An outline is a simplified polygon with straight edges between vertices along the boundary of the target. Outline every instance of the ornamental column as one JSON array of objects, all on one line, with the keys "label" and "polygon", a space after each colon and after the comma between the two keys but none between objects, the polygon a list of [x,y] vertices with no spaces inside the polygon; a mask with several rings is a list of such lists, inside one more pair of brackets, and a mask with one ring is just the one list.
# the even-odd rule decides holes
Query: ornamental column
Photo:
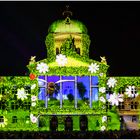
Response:
[{"label": "ornamental column", "polygon": [[46,80],[45,85],[45,95],[46,93],[45,100],[45,107],[48,108],[48,100],[47,87],[47,76],[45,76],[45,82]]},{"label": "ornamental column", "polygon": [[91,80],[92,77],[90,75],[89,79],[90,77],[90,86],[89,93],[90,91],[89,98],[90,102],[89,105],[91,109],[92,107],[92,78]]},{"label": "ornamental column", "polygon": [[[62,87],[62,82],[60,82],[60,108],[62,108],[63,100]],[[62,80],[62,76],[60,76],[60,80]]]},{"label": "ornamental column", "polygon": [[75,99],[75,108],[77,108],[77,76],[75,76],[75,78],[74,82],[75,86],[74,85],[75,89],[75,93],[74,91]]}]

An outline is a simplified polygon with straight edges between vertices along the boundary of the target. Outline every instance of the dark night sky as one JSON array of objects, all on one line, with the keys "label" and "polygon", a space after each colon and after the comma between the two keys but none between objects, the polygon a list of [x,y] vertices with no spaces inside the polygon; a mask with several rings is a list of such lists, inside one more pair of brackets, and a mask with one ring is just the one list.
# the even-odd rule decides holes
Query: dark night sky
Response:
[{"label": "dark night sky", "polygon": [[30,57],[35,55],[37,61],[46,58],[45,38],[48,32],[48,28],[51,23],[56,20],[63,18],[62,13],[64,10],[66,5],[69,4],[70,5],[70,9],[73,13],[73,19],[77,19],[83,22],[86,26],[91,39],[90,54],[90,58],[100,61],[100,56],[106,56],[108,64],[110,65],[109,72],[109,76],[140,76],[140,50],[139,52],[140,44],[140,2],[80,2],[68,2],[64,1],[60,2],[39,2],[0,2],[0,75],[24,75],[27,71],[26,65],[28,64]]}]

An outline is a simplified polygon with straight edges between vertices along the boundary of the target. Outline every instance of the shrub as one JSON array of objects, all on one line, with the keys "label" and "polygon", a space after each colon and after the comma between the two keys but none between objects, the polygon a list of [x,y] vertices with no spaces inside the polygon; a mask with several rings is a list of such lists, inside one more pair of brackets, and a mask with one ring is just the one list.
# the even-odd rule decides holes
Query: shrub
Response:
[{"label": "shrub", "polygon": [[69,101],[72,102],[74,100],[74,96],[72,94],[68,94],[67,96]]}]

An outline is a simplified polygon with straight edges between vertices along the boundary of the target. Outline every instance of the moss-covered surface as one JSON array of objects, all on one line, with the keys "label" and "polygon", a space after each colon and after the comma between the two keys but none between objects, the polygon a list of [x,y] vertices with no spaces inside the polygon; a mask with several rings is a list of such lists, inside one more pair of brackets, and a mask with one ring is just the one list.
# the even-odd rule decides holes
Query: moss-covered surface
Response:
[{"label": "moss-covered surface", "polygon": [[114,77],[117,81],[117,83],[114,89],[115,91],[119,91],[119,89],[121,89],[125,91],[125,89],[127,86],[131,86],[140,87],[140,77],[135,77],[137,76],[133,77],[134,76],[130,77]]},{"label": "moss-covered surface", "polygon": [[66,21],[64,20],[58,20],[54,22],[53,22],[49,28],[48,31],[49,33],[60,32],[72,32],[81,33],[85,33],[86,34],[87,33],[87,29],[85,25],[81,22],[77,20],[70,20],[70,24],[66,24]]},{"label": "moss-covered surface", "polygon": [[[36,131],[37,129],[37,125],[32,124],[30,121],[30,112],[27,110],[17,109],[19,110],[4,111],[0,110],[0,116],[4,116],[8,121],[7,120],[7,125],[4,126],[6,127],[0,127],[0,130],[7,131],[15,131],[13,130],[19,131],[21,130],[26,131],[24,130]],[[12,117],[14,116],[17,116],[17,123],[13,123]],[[29,119],[27,118],[28,116],[29,118]]]}]

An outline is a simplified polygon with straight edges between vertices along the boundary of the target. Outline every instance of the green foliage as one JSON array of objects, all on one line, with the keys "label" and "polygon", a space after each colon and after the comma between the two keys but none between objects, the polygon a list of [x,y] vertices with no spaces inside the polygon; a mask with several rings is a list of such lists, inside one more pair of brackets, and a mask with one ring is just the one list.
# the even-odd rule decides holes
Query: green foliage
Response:
[{"label": "green foliage", "polygon": [[83,100],[86,92],[87,91],[85,86],[82,82],[78,82],[77,84],[77,88],[79,92],[79,94],[82,100]]},{"label": "green foliage", "polygon": [[45,42],[47,50],[47,54],[48,62],[53,62],[54,61],[56,57],[54,49],[54,35],[50,33],[50,34],[47,35]]},{"label": "green foliage", "polygon": [[114,89],[111,90],[118,92],[119,92],[119,89],[124,89],[128,86],[131,86],[140,87],[140,77],[114,77],[117,81],[116,85]]},{"label": "green foliage", "polygon": [[[92,63],[96,63],[100,66],[100,70],[99,71],[96,75],[100,73],[106,73],[108,68],[108,65],[106,65],[94,60],[92,60],[87,57],[89,53],[88,51],[89,51],[90,40],[88,35],[82,35],[83,52],[82,57],[78,54],[77,54],[73,45],[73,41],[71,36],[62,43],[61,49],[61,53],[67,56],[67,57],[69,56],[73,58],[73,57],[80,61],[91,64]],[[27,66],[31,74],[32,73],[33,73],[37,75],[41,75],[36,69],[37,63],[43,62],[48,64],[52,62],[55,62],[56,57],[54,49],[54,38],[53,34],[49,33],[46,38],[46,41],[45,41],[47,49],[47,59],[42,60],[38,62],[31,64],[30,64]],[[61,69],[58,65],[58,67],[55,67],[49,68],[49,72],[45,73],[48,75],[82,75],[94,75],[96,74],[92,74],[88,71],[88,67],[76,67],[76,70],[75,67],[61,67]]]},{"label": "green foliage", "polygon": [[47,126],[47,121],[46,116],[40,116],[39,119],[39,127],[43,127]]},{"label": "green foliage", "polygon": [[[0,110],[0,115],[3,116],[8,119],[7,124],[4,128],[0,127],[0,130],[8,131],[8,130],[12,131],[17,130],[17,131],[24,130],[22,131],[28,130],[32,131],[36,129],[37,129],[37,128],[36,124],[33,124],[29,121],[28,123],[27,116],[30,116],[30,113],[27,109],[26,111],[21,109],[17,109],[19,110],[4,111]],[[17,117],[17,123],[13,123],[12,117],[15,116]]]},{"label": "green foliage", "polygon": [[110,112],[110,111],[106,114],[111,117],[111,121],[110,122],[109,120],[107,125],[109,126],[107,126],[108,130],[120,130],[120,122],[119,115],[115,112],[116,113],[112,112]]},{"label": "green foliage", "polygon": [[[40,72],[36,70],[34,73],[39,76],[40,75],[49,75],[47,76],[55,75],[64,76],[62,75],[69,76],[76,76],[80,75],[85,76],[91,76],[89,75],[93,76],[97,76],[101,73],[99,72],[106,71],[107,69],[105,65],[104,69],[100,69],[100,70],[96,72],[98,73],[91,73],[88,71],[88,67],[83,66],[77,67],[64,67],[66,66],[62,67],[56,66],[55,67],[51,67],[49,68],[49,72],[45,72],[47,73],[45,74],[38,73]],[[41,61],[39,62],[43,62],[45,61]],[[94,60],[93,63],[95,62]]]},{"label": "green foliage", "polygon": [[[54,22],[53,22],[49,28],[48,32],[51,33],[53,33],[57,31],[57,29],[62,27],[65,26],[66,23],[65,20],[58,20]],[[87,29],[85,25],[81,22],[77,20],[70,20],[70,24],[74,26],[75,28],[80,29],[80,32],[83,33],[87,34]]]},{"label": "green foliage", "polygon": [[58,20],[54,22],[53,21],[53,25],[52,23],[48,30],[49,33],[51,33],[55,31],[58,25],[58,24],[62,22],[62,20]]},{"label": "green foliage", "polygon": [[74,96],[72,94],[68,94],[67,96],[69,101],[72,102],[74,100]]},{"label": "green foliage", "polygon": [[[66,54],[64,55],[71,56],[74,52],[74,54],[78,54],[74,51],[76,51],[73,43],[74,43],[73,40],[72,36],[70,34],[70,37],[65,40],[62,44],[61,48],[60,49],[60,53],[62,54]],[[70,54],[69,55],[69,53],[70,53]]]},{"label": "green foliage", "polygon": [[82,48],[83,52],[82,56],[86,58],[89,58],[89,49],[91,41],[90,40],[89,36],[86,34],[82,34]]}]

